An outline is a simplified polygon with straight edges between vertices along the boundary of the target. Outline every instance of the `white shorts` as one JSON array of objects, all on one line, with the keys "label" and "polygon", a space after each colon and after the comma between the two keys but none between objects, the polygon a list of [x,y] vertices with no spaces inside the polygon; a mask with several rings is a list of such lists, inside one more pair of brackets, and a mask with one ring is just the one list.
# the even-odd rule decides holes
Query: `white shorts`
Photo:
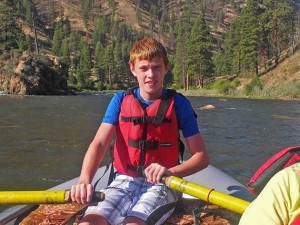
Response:
[{"label": "white shorts", "polygon": [[112,225],[121,225],[126,217],[137,217],[149,224],[153,224],[158,225],[163,223],[173,212],[180,195],[180,193],[169,188],[162,184],[158,185],[154,185],[146,181],[146,179],[142,177],[133,178],[126,175],[117,175],[116,179],[105,189],[103,191],[105,194],[105,200],[99,203],[95,206],[89,206],[86,211],[86,214],[91,213],[101,215]]}]

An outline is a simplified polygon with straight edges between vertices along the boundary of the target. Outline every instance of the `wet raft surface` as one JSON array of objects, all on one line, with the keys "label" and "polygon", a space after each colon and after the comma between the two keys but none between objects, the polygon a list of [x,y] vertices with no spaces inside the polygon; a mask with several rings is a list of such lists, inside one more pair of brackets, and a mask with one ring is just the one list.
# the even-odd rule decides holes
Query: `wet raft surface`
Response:
[{"label": "wet raft surface", "polygon": [[[238,214],[211,204],[207,204],[206,202],[196,199],[183,199],[181,203],[173,214],[165,223],[165,225],[192,225],[196,224],[203,225],[237,225],[241,216]],[[21,225],[31,225],[52,224],[50,225],[78,224],[79,221],[84,212],[85,206],[81,206],[74,203],[68,203],[70,204],[46,205],[41,205],[31,212],[24,218],[19,218],[18,223]]]},{"label": "wet raft surface", "polygon": [[47,205],[47,204],[39,206],[32,211],[30,212],[22,218],[18,218],[15,224],[26,225],[61,225],[78,224],[79,221],[83,214],[86,207],[86,206],[82,205],[79,205],[75,203],[70,203],[66,204],[51,204]]},{"label": "wet raft surface", "polygon": [[192,225],[196,224],[203,225],[238,225],[241,215],[215,205],[210,204],[201,200],[195,199],[183,199],[182,202],[170,218],[166,221],[165,225]]}]

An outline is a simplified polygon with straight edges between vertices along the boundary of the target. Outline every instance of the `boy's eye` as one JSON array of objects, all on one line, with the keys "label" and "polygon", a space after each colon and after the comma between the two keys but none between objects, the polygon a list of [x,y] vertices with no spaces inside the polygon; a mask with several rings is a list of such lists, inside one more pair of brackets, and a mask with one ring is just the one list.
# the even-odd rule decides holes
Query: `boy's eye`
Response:
[{"label": "boy's eye", "polygon": [[140,70],[145,71],[149,68],[145,66],[146,67],[140,67]]},{"label": "boy's eye", "polygon": [[161,66],[159,65],[155,65],[151,68],[156,70],[161,68]]}]

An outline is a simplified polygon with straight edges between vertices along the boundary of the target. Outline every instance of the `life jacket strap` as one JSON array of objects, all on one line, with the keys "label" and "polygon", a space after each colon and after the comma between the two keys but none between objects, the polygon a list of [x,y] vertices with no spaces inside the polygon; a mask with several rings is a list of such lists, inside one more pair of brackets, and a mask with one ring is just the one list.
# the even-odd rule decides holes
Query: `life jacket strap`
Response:
[{"label": "life jacket strap", "polygon": [[127,169],[133,171],[137,172],[137,175],[141,177],[144,177],[144,171],[145,167],[143,166],[135,166],[128,164],[127,165]]},{"label": "life jacket strap", "polygon": [[160,104],[156,114],[152,122],[153,124],[157,126],[161,125],[164,120],[166,113],[171,103],[175,92],[167,91],[168,92],[164,95],[163,95],[161,99],[162,99],[161,104]]},{"label": "life jacket strap", "polygon": [[148,150],[152,149],[153,150],[157,150],[159,146],[159,145],[158,141],[152,140],[138,140],[140,141],[133,140],[129,140],[128,145],[132,147],[141,149],[142,150]]},{"label": "life jacket strap", "polygon": [[[125,122],[133,122],[134,125],[142,124],[147,123],[153,123],[153,122],[155,119],[155,117],[146,116],[136,117],[127,117],[121,116],[121,120]],[[170,118],[166,118],[164,117],[162,121],[164,123],[170,123],[171,121],[171,119]]]}]

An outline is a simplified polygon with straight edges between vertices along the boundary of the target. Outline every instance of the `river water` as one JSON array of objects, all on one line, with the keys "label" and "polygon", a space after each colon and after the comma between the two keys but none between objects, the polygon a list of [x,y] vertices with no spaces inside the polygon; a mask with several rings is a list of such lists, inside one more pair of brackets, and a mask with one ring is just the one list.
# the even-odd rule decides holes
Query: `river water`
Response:
[{"label": "river water", "polygon": [[[4,95],[0,96],[0,190],[40,190],[49,188],[79,175],[84,154],[98,127],[112,94],[85,94],[74,96],[10,96]],[[281,149],[287,147],[300,145],[300,101],[266,100],[235,99],[203,97],[188,97],[198,116],[197,120],[208,149],[212,164],[221,169],[245,185],[255,171],[270,157]],[[211,104],[218,107],[214,110],[201,110],[200,106]]]}]

